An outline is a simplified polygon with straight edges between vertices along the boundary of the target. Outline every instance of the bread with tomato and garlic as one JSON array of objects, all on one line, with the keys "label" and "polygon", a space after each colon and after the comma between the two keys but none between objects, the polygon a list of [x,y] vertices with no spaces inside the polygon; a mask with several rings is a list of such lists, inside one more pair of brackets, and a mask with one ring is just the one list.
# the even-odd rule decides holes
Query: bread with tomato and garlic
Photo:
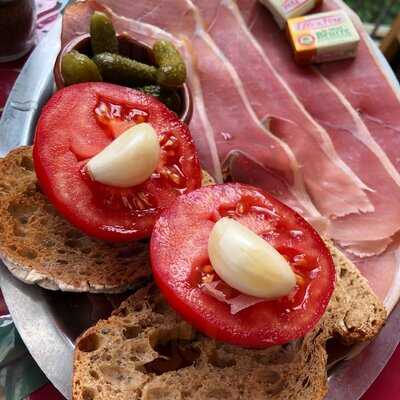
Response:
[{"label": "bread with tomato and garlic", "polygon": [[[150,270],[148,258],[148,243],[141,241],[134,241],[126,243],[113,243],[89,237],[72,225],[59,213],[42,192],[34,170],[32,156],[32,147],[26,146],[14,150],[0,161],[0,257],[14,276],[28,284],[36,284],[46,289],[82,292],[114,293],[137,287],[142,282],[150,277]],[[203,171],[203,184],[209,184],[213,182],[212,178]]]},{"label": "bread with tomato and garlic", "polygon": [[159,291],[154,285],[140,290],[121,305],[108,320],[102,320],[82,334],[76,343],[74,359],[73,390],[73,400],[93,399],[100,400],[157,400],[161,399],[202,400],[216,399],[242,400],[246,399],[259,400],[323,400],[328,388],[327,377],[327,341],[332,338],[345,344],[364,342],[376,336],[385,322],[386,312],[354,265],[329,243],[329,247],[335,263],[337,280],[331,300],[322,318],[315,327],[302,338],[280,346],[275,346],[264,349],[247,349],[216,341],[200,333],[173,311]]},{"label": "bread with tomato and garlic", "polygon": [[233,399],[321,399],[326,391],[326,343],[329,338],[338,336],[342,342],[351,343],[370,339],[378,333],[386,318],[386,311],[354,266],[332,245],[323,241],[317,233],[300,215],[260,189],[242,184],[225,184],[204,187],[179,197],[158,219],[152,233],[150,251],[153,276],[159,290],[144,289],[133,296],[107,321],[101,321],[78,339],[75,352],[74,399],[155,399],[160,398],[205,400],[210,398]]}]

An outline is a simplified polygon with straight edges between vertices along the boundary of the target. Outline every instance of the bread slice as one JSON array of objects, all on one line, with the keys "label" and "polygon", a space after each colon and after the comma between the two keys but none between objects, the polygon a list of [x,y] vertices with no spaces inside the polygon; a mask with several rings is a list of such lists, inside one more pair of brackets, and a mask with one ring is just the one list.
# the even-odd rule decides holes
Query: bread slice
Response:
[{"label": "bread slice", "polygon": [[100,321],[80,336],[77,341],[74,355],[73,400],[221,400],[263,400],[267,399],[282,400],[321,400],[327,392],[327,357],[326,344],[329,339],[336,338],[346,344],[366,341],[375,336],[384,324],[386,313],[384,307],[371,291],[366,281],[351,262],[330,244],[337,271],[337,284],[327,311],[315,329],[304,338],[285,345],[261,350],[251,350],[217,342],[198,333],[168,306],[155,286],[149,286],[138,291],[124,302],[109,319]]},{"label": "bread slice", "polygon": [[[88,237],[68,223],[54,208],[41,192],[33,169],[32,148],[27,146],[16,149],[0,161],[0,257],[14,276],[28,284],[36,284],[47,289],[80,292],[117,293],[135,287],[150,276],[150,269],[148,263],[148,241],[140,241],[123,244],[113,244]],[[204,184],[214,182],[209,175],[204,174]]]}]

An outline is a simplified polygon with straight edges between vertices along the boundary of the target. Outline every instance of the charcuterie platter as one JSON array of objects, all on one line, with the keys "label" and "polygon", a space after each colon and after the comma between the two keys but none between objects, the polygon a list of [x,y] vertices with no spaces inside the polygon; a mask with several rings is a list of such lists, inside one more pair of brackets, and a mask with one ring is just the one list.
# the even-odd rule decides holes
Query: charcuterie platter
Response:
[{"label": "charcuterie platter", "polygon": [[[333,65],[326,62],[320,69],[312,67],[307,76],[308,89],[312,96],[301,91],[301,84],[306,82],[291,65],[286,70],[282,62],[288,63],[284,58],[284,53],[272,50],[268,59],[258,43],[267,48],[274,39],[279,46],[285,46],[280,35],[274,33],[279,32],[269,16],[265,21],[251,7],[251,2],[239,4],[242,17],[237,14],[240,10],[226,0],[214,16],[205,33],[198,29],[192,38],[196,54],[202,54],[205,71],[208,68],[209,76],[217,77],[223,67],[225,71],[219,79],[225,82],[225,90],[216,89],[215,81],[210,80],[212,85],[207,86],[207,79],[201,66],[198,67],[196,74],[190,69],[194,67],[187,61],[189,83],[177,92],[183,105],[176,113],[183,122],[189,122],[190,127],[203,169],[206,169],[217,182],[226,174],[226,161],[230,169],[229,181],[260,186],[298,212],[302,221],[304,216],[321,233],[327,221],[331,223],[330,233],[336,243],[342,243],[341,249],[347,251],[346,256],[353,255],[352,261],[358,266],[356,257],[360,257],[361,252],[376,251],[376,255],[380,253],[389,254],[386,260],[390,264],[391,252],[383,253],[391,247],[392,238],[387,236],[390,229],[395,229],[385,225],[379,240],[372,234],[365,241],[352,241],[345,237],[344,231],[355,222],[347,220],[338,207],[347,208],[350,216],[352,213],[360,219],[364,215],[372,214],[372,210],[378,210],[378,200],[371,193],[376,193],[350,167],[351,156],[345,164],[340,157],[337,158],[332,148],[329,148],[330,139],[322,131],[334,130],[335,117],[323,112],[317,117],[309,117],[320,112],[315,98],[324,95],[318,91],[329,89],[339,99],[344,110],[356,120],[358,139],[370,151],[382,154],[382,164],[389,177],[394,177],[397,173],[392,165],[392,162],[371,137],[362,136],[367,130],[373,131],[373,125],[379,125],[381,117],[371,115],[361,119],[365,115],[359,110],[356,118],[352,104],[350,104],[351,94],[347,93],[343,78],[341,82],[336,76]],[[52,185],[58,185],[43,173],[47,168],[53,168],[53,157],[57,157],[55,152],[50,158],[44,150],[47,144],[54,140],[54,132],[60,137],[60,132],[68,132],[70,126],[75,124],[75,120],[68,120],[67,114],[61,118],[65,122],[60,131],[57,131],[51,123],[53,104],[47,109],[45,117],[41,117],[43,106],[47,103],[57,88],[62,90],[57,93],[67,93],[71,100],[79,95],[85,104],[91,104],[92,90],[102,99],[132,96],[131,92],[117,92],[108,83],[99,83],[99,86],[80,86],[80,91],[73,93],[72,86],[62,89],[57,73],[54,75],[54,65],[58,60],[62,40],[64,45],[77,20],[72,18],[64,25],[63,39],[61,39],[61,18],[32,54],[16,83],[3,113],[0,127],[0,156],[20,146],[32,144],[37,125],[35,146],[41,148],[34,153],[36,170],[42,189],[63,216],[80,230],[103,241],[138,241],[134,248],[135,256],[144,264],[143,249],[147,242],[142,240],[150,234],[155,223],[151,245],[153,275],[163,294],[176,311],[205,335],[234,346],[262,348],[273,345],[284,345],[291,340],[301,339],[321,318],[334,289],[333,278],[328,277],[335,272],[324,244],[315,238],[312,247],[317,252],[314,260],[309,246],[304,252],[310,251],[307,255],[308,264],[301,264],[302,267],[311,269],[309,287],[322,287],[324,296],[311,293],[303,296],[308,301],[307,310],[312,309],[316,316],[311,322],[306,322],[310,312],[299,313],[295,319],[305,321],[303,327],[298,322],[292,322],[296,326],[296,334],[282,322],[278,335],[272,331],[265,330],[261,323],[258,327],[253,317],[246,336],[240,333],[240,326],[236,325],[236,314],[259,310],[260,314],[266,298],[274,303],[275,299],[287,295],[294,287],[301,287],[304,277],[290,286],[290,269],[287,275],[277,278],[272,291],[270,283],[265,283],[263,292],[255,292],[255,282],[247,280],[248,275],[242,275],[238,287],[235,286],[235,279],[230,280],[233,273],[226,273],[228,256],[217,244],[208,247],[210,265],[206,263],[205,272],[201,272],[201,291],[195,304],[201,304],[200,310],[193,303],[193,292],[186,294],[174,288],[170,281],[176,279],[169,275],[169,266],[180,263],[182,270],[192,269],[192,264],[186,264],[194,252],[189,240],[186,247],[183,242],[192,236],[189,230],[182,236],[186,223],[183,217],[187,212],[186,222],[192,215],[196,221],[201,221],[204,216],[196,211],[199,204],[209,207],[206,200],[215,196],[215,203],[222,202],[218,208],[218,216],[206,217],[218,226],[221,223],[221,232],[216,229],[210,235],[223,235],[224,229],[235,233],[231,238],[232,244],[241,235],[252,241],[251,233],[243,229],[244,225],[226,225],[228,228],[224,228],[222,221],[233,217],[241,221],[244,207],[257,207],[252,212],[250,220],[246,219],[245,225],[253,231],[260,230],[261,209],[274,210],[271,218],[278,216],[285,219],[286,230],[290,220],[291,224],[290,233],[291,235],[290,244],[294,240],[299,240],[298,236],[314,237],[303,222],[292,222],[298,218],[283,209],[263,192],[253,191],[241,185],[228,184],[215,195],[206,191],[216,191],[217,189],[202,188],[194,191],[196,197],[185,193],[194,190],[199,179],[194,171],[198,168],[193,160],[192,148],[189,145],[179,154],[179,162],[184,163],[183,171],[185,186],[181,187],[175,180],[179,178],[171,174],[172,168],[167,175],[174,185],[178,185],[183,201],[179,197],[166,213],[156,222],[159,214],[146,214],[146,220],[141,215],[140,223],[131,219],[125,225],[126,218],[118,216],[118,230],[103,229],[94,223],[98,215],[105,217],[96,208],[90,218],[73,218],[76,213],[77,196],[74,201],[53,194]],[[74,277],[66,279],[52,276],[50,279],[45,271],[20,271],[15,267],[10,267],[9,257],[2,256],[11,273],[5,267],[0,269],[2,291],[19,332],[30,352],[47,376],[66,398],[72,398],[72,366],[73,366],[74,341],[88,329],[78,344],[79,358],[93,350],[87,350],[87,338],[92,336],[97,328],[91,328],[99,319],[108,319],[113,309],[139,288],[145,286],[150,279],[149,275],[138,268],[137,272],[129,272],[131,281],[127,284],[111,277],[104,282],[103,277],[84,278],[80,283]],[[390,270],[390,282],[382,282],[376,277],[376,270],[368,270],[368,260],[374,255],[371,254],[360,262],[361,270],[369,281],[372,288],[390,313],[385,326],[371,343],[361,343],[346,347],[330,338],[327,342],[328,353],[327,373],[329,381],[327,399],[359,399],[379,374],[399,343],[397,332],[400,330],[400,309],[396,305],[400,288],[397,267]],[[273,95],[268,101],[276,97],[278,102],[269,104],[265,111],[256,96],[262,85],[252,93],[252,84],[246,87],[245,68],[239,61],[242,58],[239,51],[235,53],[224,47],[220,24],[229,22],[229,18],[234,18],[243,35],[250,35],[250,31],[240,24],[248,23],[252,33],[257,37],[257,43],[249,36],[245,44],[241,38],[231,37],[237,50],[247,44],[246,56],[253,57],[253,64],[263,62],[264,79]],[[179,37],[179,30],[175,32],[168,24],[157,20],[157,9],[144,9],[142,16],[129,25],[124,25],[124,19],[115,14],[117,10],[107,9],[107,2],[103,5],[120,34],[119,39],[121,44],[122,29],[129,29],[132,36],[144,46],[146,46],[146,37],[153,38],[158,35],[164,40],[171,40],[185,54],[186,60],[191,60],[184,52],[191,48],[189,45],[184,51],[173,38]],[[305,179],[307,190],[300,195],[296,190],[303,191],[295,175],[293,187],[289,191],[277,174],[283,172],[284,177],[287,171],[283,171],[288,165],[288,146],[292,148],[291,153],[302,166],[301,173]],[[119,179],[119,182],[131,182],[130,185],[141,185],[142,181],[136,183],[137,177],[117,174],[104,176],[102,167],[105,157],[96,163],[88,163],[91,178],[102,185],[113,185]],[[269,236],[262,237],[281,251],[285,258],[280,261],[279,268],[296,264],[302,254],[293,254],[287,249],[287,242],[278,238],[283,229],[269,227]],[[223,119],[215,110],[223,110],[227,104],[236,104],[236,111],[228,106],[228,110],[247,119],[242,123],[250,127],[251,135],[245,139],[254,145],[250,147],[235,133],[241,131],[241,122],[233,119],[233,114],[230,115],[231,121],[221,122]],[[396,79],[379,52],[368,38],[362,38],[371,50],[379,66],[394,92],[399,90]],[[311,176],[320,167],[321,176],[326,173],[326,182],[335,182],[335,185],[344,185],[341,189],[350,187],[353,192],[327,193],[320,195],[325,179],[312,181]],[[81,138],[71,145],[79,160],[87,158],[94,143],[90,142],[90,146]],[[209,277],[218,272],[217,276],[241,294],[231,297],[218,288],[218,281]],[[273,160],[265,158],[255,145],[265,139],[270,146],[274,146]],[[127,300],[112,318],[121,317],[121,312],[138,312],[131,308],[132,301],[141,302],[141,294]],[[199,24],[199,12],[203,13],[202,18],[209,18],[200,0],[198,7],[180,10],[193,13],[193,21]],[[308,155],[295,146],[302,146],[296,142],[296,135],[311,135],[307,137],[309,149],[315,147]],[[100,255],[95,262],[103,272],[101,258],[108,257],[104,246],[92,241],[89,246],[96,246]],[[174,134],[183,144],[187,139],[185,128],[175,123]],[[203,320],[204,310],[210,307],[219,315],[219,321]],[[69,101],[68,97],[53,100],[57,116]],[[114,133],[117,132],[114,143],[126,133],[126,125],[111,125]],[[132,254],[122,245],[117,247],[119,260],[126,258],[131,262]],[[134,118],[142,118],[142,115],[130,105],[142,101],[141,98],[129,97],[129,113],[135,112]],[[169,110],[162,119],[152,120],[152,123],[142,123],[156,127],[167,123]],[[174,241],[171,243],[171,237],[181,243],[183,257],[180,258],[174,252]],[[105,81],[105,57],[95,59]],[[153,364],[145,370],[153,376],[163,374]],[[75,246],[76,241],[87,240],[72,232],[68,239]],[[314,162],[308,158],[322,149],[326,152]],[[150,202],[154,210],[153,197],[137,197],[146,204]],[[327,248],[331,252],[337,268],[337,260],[342,258],[329,246]],[[219,69],[214,70],[215,64],[207,64],[207,57],[212,57],[213,62],[221,62]],[[287,108],[284,112],[292,116],[293,121],[285,118],[281,112],[283,102]],[[96,102],[96,114],[101,113],[108,103],[102,102],[100,109]],[[290,129],[285,124],[295,121],[304,123],[300,129],[299,125],[290,126]],[[238,201],[234,208],[225,210],[225,204]],[[74,393],[82,390],[74,377]],[[265,251],[265,258],[273,257],[270,248],[261,250]],[[348,197],[340,200],[339,205],[334,200],[341,194]],[[128,229],[131,223],[141,226],[136,230]],[[213,129],[217,138],[214,142],[209,138]],[[91,13],[98,6],[88,2]],[[236,191],[246,203],[236,200]],[[336,168],[334,176],[329,173],[329,167]],[[78,187],[72,180],[65,186]],[[172,191],[160,199],[166,202]],[[81,276],[85,267],[76,267]],[[200,238],[204,229],[196,228]],[[26,160],[27,154],[22,150],[22,160]],[[186,26],[181,33],[189,36]],[[141,125],[143,119],[135,120],[136,125]],[[373,107],[366,102],[362,104],[365,108]],[[260,115],[268,109],[271,115]],[[140,58],[143,50],[133,55]],[[356,155],[362,158],[361,150],[358,149]],[[82,50],[74,41],[74,49]],[[165,190],[165,182],[157,190]],[[365,281],[359,280],[363,291]],[[240,252],[236,254],[238,260],[243,256]],[[341,148],[340,142],[335,143],[336,148]],[[105,258],[108,262],[113,262],[114,258]],[[268,313],[275,313],[276,305]],[[212,98],[216,105],[207,103]],[[272,174],[268,168],[277,168]],[[166,234],[163,223],[169,227]],[[78,363],[75,365],[76,371],[81,368]],[[86,387],[82,393],[91,393]],[[287,91],[279,92],[283,86]],[[357,94],[357,87],[351,92]],[[228,111],[224,114],[226,119],[229,115]],[[318,260],[318,267],[312,266]],[[158,110],[158,102],[153,107]],[[168,160],[163,165],[169,167]],[[241,296],[240,301],[232,301]],[[263,31],[261,23],[266,24]],[[343,70],[350,75],[352,71]],[[240,115],[242,109],[248,110]],[[380,308],[373,302],[375,309]],[[146,108],[149,104],[146,96]],[[147,111],[150,115],[156,111]],[[143,203],[136,202],[135,207]],[[34,283],[34,286],[22,282]],[[180,368],[186,372],[186,366]],[[73,7],[68,11],[73,14]],[[326,102],[333,97],[326,97]],[[149,179],[154,179],[154,172]],[[62,262],[64,255],[59,255]],[[47,126],[53,127],[49,132]],[[268,36],[264,32],[271,31]],[[359,228],[364,229],[361,222]],[[125,56],[124,50],[119,50]],[[205,142],[202,135],[208,139]],[[345,149],[341,155],[344,158]],[[63,78],[66,79],[65,69]],[[146,73],[151,74],[150,68]],[[170,259],[171,254],[176,258]],[[206,46],[201,53],[202,46]],[[232,85],[236,85],[231,92]],[[326,141],[322,144],[318,140]],[[76,265],[80,263],[74,259]],[[265,267],[268,269],[273,263]],[[248,322],[241,320],[241,324]],[[203,349],[202,341],[199,345]],[[187,5],[192,2],[184,2]],[[332,186],[336,190],[338,186]]]}]

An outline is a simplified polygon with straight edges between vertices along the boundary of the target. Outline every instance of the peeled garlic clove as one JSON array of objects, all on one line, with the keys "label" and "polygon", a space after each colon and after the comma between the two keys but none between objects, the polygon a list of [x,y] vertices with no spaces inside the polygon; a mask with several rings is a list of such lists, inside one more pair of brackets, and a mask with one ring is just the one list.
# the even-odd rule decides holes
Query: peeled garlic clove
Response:
[{"label": "peeled garlic clove", "polygon": [[271,245],[245,226],[230,218],[224,217],[215,224],[209,237],[208,246],[208,253],[212,266],[221,279],[233,288],[244,294],[269,300],[278,298],[289,294],[296,285],[295,275],[286,259]]},{"label": "peeled garlic clove", "polygon": [[135,186],[140,184],[147,180],[152,174],[159,163],[160,153],[160,149],[159,140],[156,132],[150,124],[146,123],[141,123],[130,128],[125,131],[105,148],[88,162],[86,168],[93,180],[107,185],[124,188]]}]

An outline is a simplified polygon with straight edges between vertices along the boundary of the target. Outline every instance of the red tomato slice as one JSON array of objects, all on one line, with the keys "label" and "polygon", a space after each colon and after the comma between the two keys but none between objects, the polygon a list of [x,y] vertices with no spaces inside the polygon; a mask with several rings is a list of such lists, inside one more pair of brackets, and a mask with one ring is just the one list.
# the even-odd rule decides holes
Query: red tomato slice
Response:
[{"label": "red tomato slice", "polygon": [[[162,210],[169,206],[177,196],[195,189],[201,185],[201,171],[189,130],[176,115],[154,97],[129,88],[105,83],[86,83],[70,86],[55,93],[44,108],[37,125],[34,147],[34,157],[35,169],[42,189],[61,214],[73,224],[89,235],[112,241],[127,241],[149,236],[156,220]],[[85,172],[85,165],[89,159],[98,153],[127,128],[141,122],[149,122],[159,135],[161,148],[160,163],[151,177],[141,185],[126,189],[122,189],[100,184],[91,180]]]},{"label": "red tomato slice", "polygon": [[[256,188],[240,184],[227,184],[201,188],[178,198],[172,206],[161,215],[154,228],[151,240],[151,259],[154,278],[160,289],[172,307],[199,330],[208,335],[222,341],[251,348],[261,348],[277,344],[281,344],[303,336],[316,325],[324,312],[334,289],[335,277],[335,270],[332,258],[323,241],[312,227],[298,214],[268,194]],[[298,284],[289,295],[273,301],[264,301],[250,306],[233,315],[228,304],[213,297],[202,288],[203,283],[219,279],[211,268],[208,256],[207,245],[210,232],[215,222],[223,216],[228,216],[239,221],[265,239],[287,258],[296,274]],[[240,294],[221,281],[220,288],[229,298]]]}]

